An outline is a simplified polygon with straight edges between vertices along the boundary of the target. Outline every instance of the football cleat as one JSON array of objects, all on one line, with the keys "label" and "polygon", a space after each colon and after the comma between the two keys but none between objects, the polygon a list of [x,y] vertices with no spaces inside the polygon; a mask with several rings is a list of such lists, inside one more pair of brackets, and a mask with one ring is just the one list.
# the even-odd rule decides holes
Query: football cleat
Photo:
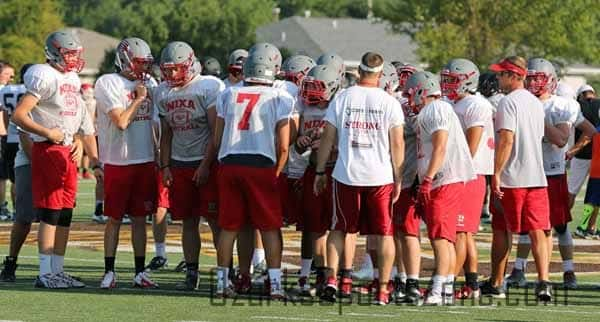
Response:
[{"label": "football cleat", "polygon": [[111,289],[116,288],[116,274],[112,271],[110,271],[105,273],[102,279],[100,286],[101,289]]},{"label": "football cleat", "polygon": [[177,290],[184,291],[192,291],[197,289],[198,285],[199,278],[198,276],[198,272],[189,271],[186,273],[186,277],[184,281],[182,282],[177,283],[175,287]]},{"label": "football cleat", "polygon": [[513,269],[510,275],[506,279],[506,284],[511,287],[518,287],[522,288],[526,286],[527,286],[527,282],[524,271],[514,268]]},{"label": "football cleat", "polygon": [[70,288],[84,288],[86,285],[79,278],[72,276],[69,274],[65,272],[61,272],[56,274],[55,273],[55,278],[60,279]]},{"label": "football cleat", "polygon": [[0,273],[0,281],[5,282],[15,282],[16,280],[15,272],[17,267],[16,261],[12,260],[9,260],[9,257],[6,257],[5,261],[3,262],[3,266],[4,266],[1,272]]},{"label": "football cleat", "polygon": [[145,272],[140,272],[135,275],[133,282],[134,282],[133,287],[136,288],[140,288],[144,289],[151,288],[158,288],[158,284],[152,281],[150,278],[149,274]]},{"label": "football cleat", "polygon": [[167,258],[159,256],[155,256],[145,268],[145,270],[154,271],[156,271],[163,268],[167,268],[168,266],[168,262]]},{"label": "football cleat", "polygon": [[38,288],[57,289],[66,289],[70,287],[60,278],[56,278],[55,274],[49,273],[48,274],[40,275],[37,277],[34,283],[34,287]]}]

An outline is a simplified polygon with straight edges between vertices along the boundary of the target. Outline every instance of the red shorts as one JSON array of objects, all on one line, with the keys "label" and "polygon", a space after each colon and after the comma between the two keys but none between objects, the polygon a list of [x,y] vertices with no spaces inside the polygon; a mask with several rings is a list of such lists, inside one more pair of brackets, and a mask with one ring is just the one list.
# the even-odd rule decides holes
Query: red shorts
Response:
[{"label": "red shorts", "polygon": [[417,209],[417,190],[413,187],[402,189],[399,199],[394,205],[393,212],[394,210],[394,231],[401,232],[406,235],[415,236],[420,236],[420,227],[421,217]]},{"label": "red shorts", "polygon": [[328,179],[326,188],[322,193],[317,196],[314,193],[313,188],[315,177],[316,176],[314,167],[308,167],[305,171],[303,178],[302,201],[303,199],[302,212],[302,224],[304,232],[319,233],[326,233],[331,227],[331,222],[333,214],[332,183],[332,175],[333,167],[326,168],[326,174]]},{"label": "red shorts", "polygon": [[566,175],[561,175],[557,176],[547,176],[548,188],[547,186],[550,212],[550,222],[553,227],[565,225],[571,221],[572,219],[569,207],[569,195]]},{"label": "red shorts", "polygon": [[378,186],[349,186],[337,181],[333,180],[333,194],[335,207],[332,219],[332,230],[337,230],[348,233],[354,233],[359,232],[364,235],[393,235],[392,205],[391,202],[393,188],[393,184]]},{"label": "red shorts", "polygon": [[266,231],[279,229],[283,226],[283,221],[278,179],[275,175],[275,167],[263,168],[229,164],[219,166],[218,177],[218,185],[219,199],[224,201],[219,208],[218,224],[223,230],[238,231],[249,222],[255,229]]},{"label": "red shorts", "polygon": [[186,218],[197,217],[203,216],[208,219],[216,219],[217,215],[217,210],[218,196],[216,180],[218,166],[211,167],[208,182],[198,187],[194,181],[193,177],[197,167],[193,166],[187,167],[174,167],[170,169],[173,179],[169,192],[169,202],[171,215],[173,220],[182,220]]},{"label": "red shorts", "polygon": [[42,142],[35,142],[32,148],[31,163],[33,204],[35,208],[58,210],[66,208],[71,209],[75,207],[77,187],[77,166],[75,162],[71,160],[70,153],[71,146],[58,145]]},{"label": "red shorts", "polygon": [[477,178],[466,183],[464,189],[464,196],[461,201],[461,208],[457,220],[457,226],[456,228],[457,232],[466,232],[474,234],[478,232],[483,205],[486,192],[486,180],[484,175],[478,175]]},{"label": "red shorts", "polygon": [[502,188],[504,195],[501,200],[504,211],[504,216],[508,231],[515,233],[525,233],[534,230],[549,230],[550,228],[548,195],[546,187],[535,187],[531,188]]},{"label": "red shorts", "polygon": [[460,211],[463,200],[463,196],[465,184],[462,182],[458,182],[441,186],[431,191],[431,199],[429,203],[423,206],[428,232],[428,236],[430,240],[439,239],[445,239],[453,243],[456,238],[456,230],[458,215]]},{"label": "red shorts", "polygon": [[156,179],[156,166],[154,162],[149,162],[140,164],[126,165],[121,166],[108,164],[104,164],[104,214],[109,217],[119,220],[126,214],[135,217],[147,216],[156,210],[156,195],[157,191],[155,177]]},{"label": "red shorts", "polygon": [[162,170],[158,170],[160,171],[157,171],[157,186],[158,190],[157,194],[158,198],[157,203],[157,207],[164,208],[170,208],[169,199],[169,188],[164,185],[163,181]]}]

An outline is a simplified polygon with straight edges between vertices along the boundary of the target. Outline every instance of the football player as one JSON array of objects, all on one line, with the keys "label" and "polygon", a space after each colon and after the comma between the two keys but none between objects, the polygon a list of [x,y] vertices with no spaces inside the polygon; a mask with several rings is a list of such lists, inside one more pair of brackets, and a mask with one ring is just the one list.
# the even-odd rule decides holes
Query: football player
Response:
[{"label": "football player", "polygon": [[465,198],[461,205],[461,210],[458,216],[456,241],[455,245],[456,253],[456,264],[450,274],[457,276],[464,267],[466,284],[454,296],[459,299],[474,298],[479,298],[478,273],[478,254],[474,236],[479,230],[480,218],[486,192],[486,181],[485,176],[493,174],[494,139],[493,116],[493,108],[488,100],[476,94],[478,84],[479,70],[475,64],[467,59],[457,58],[448,62],[441,72],[441,85],[442,95],[451,101],[460,121],[469,149],[473,162],[476,179],[466,183],[465,189],[469,194],[469,198]]},{"label": "football player", "polygon": [[86,114],[86,109],[80,94],[80,80],[77,74],[83,69],[84,62],[81,56],[83,48],[78,38],[69,30],[58,30],[47,37],[45,50],[47,63],[34,65],[25,73],[24,81],[27,91],[16,107],[12,120],[25,131],[31,133],[34,141],[31,154],[33,203],[40,220],[38,240],[40,271],[35,283],[36,287],[51,288],[82,287],[86,285],[63,271],[64,258],[77,190],[77,164],[70,159],[74,135],[79,132],[83,134],[82,140],[97,178],[101,180],[102,172],[98,164],[97,149],[92,121]]},{"label": "football player", "polygon": [[216,224],[217,204],[215,151],[212,132],[215,126],[216,111],[215,106],[217,98],[225,87],[224,83],[216,77],[199,75],[200,70],[193,50],[187,43],[175,41],[168,44],[161,52],[160,64],[164,82],[160,84],[154,97],[161,119],[161,145],[160,149],[162,174],[165,186],[169,187],[170,207],[173,220],[183,220],[182,242],[186,266],[186,280],[175,287],[181,290],[195,290],[198,284],[198,275],[199,255],[201,244],[199,233],[199,222],[201,215],[208,221],[213,233],[213,239],[218,241],[219,229]]},{"label": "football player", "polygon": [[156,181],[155,148],[153,138],[153,121],[154,107],[147,88],[154,81],[148,79],[153,60],[149,46],[144,40],[137,38],[126,38],[119,43],[116,49],[115,61],[116,73],[106,74],[100,77],[95,83],[95,96],[97,104],[98,141],[101,161],[104,167],[104,213],[109,219],[106,224],[104,237],[105,265],[105,273],[100,285],[103,289],[116,288],[115,259],[121,223],[124,215],[128,214],[131,220],[132,238],[135,261],[134,287],[153,288],[157,286],[145,271],[146,236],[145,217],[154,211],[156,200]]},{"label": "football player", "polygon": [[228,62],[228,76],[224,81],[226,88],[240,83],[243,79],[242,67],[244,62],[248,55],[248,52],[244,49],[236,49],[229,55]]},{"label": "football player", "polygon": [[220,206],[218,219],[221,230],[218,243],[217,296],[232,296],[234,292],[228,285],[227,279],[234,241],[240,230],[249,222],[254,229],[260,230],[265,248],[268,271],[270,296],[275,299],[281,299],[285,297],[281,279],[281,269],[282,239],[280,229],[283,223],[281,199],[279,195],[278,183],[288,156],[290,129],[290,121],[294,103],[294,99],[283,89],[272,87],[281,61],[268,46],[259,44],[252,48],[243,66],[244,86],[228,88],[220,97],[217,104],[217,120],[215,134],[215,143],[219,151],[218,158],[220,162],[218,185],[220,199],[229,201]]}]

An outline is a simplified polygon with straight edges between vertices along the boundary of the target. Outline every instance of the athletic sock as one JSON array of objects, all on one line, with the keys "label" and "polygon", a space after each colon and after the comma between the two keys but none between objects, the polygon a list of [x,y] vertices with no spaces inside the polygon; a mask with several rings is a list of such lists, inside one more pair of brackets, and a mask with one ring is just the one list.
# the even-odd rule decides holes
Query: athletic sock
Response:
[{"label": "athletic sock", "polygon": [[197,262],[193,262],[187,263],[186,261],[186,268],[188,272],[193,271],[197,272],[198,271],[199,263]]},{"label": "athletic sock", "polygon": [[114,272],[115,270],[115,257],[106,257],[104,258],[105,268],[105,273],[107,273],[110,271]]},{"label": "athletic sock", "polygon": [[466,285],[473,289],[473,290],[477,290],[479,288],[478,285],[478,273],[476,272],[467,272],[469,273],[465,273],[465,275]]},{"label": "athletic sock", "polygon": [[253,255],[252,261],[252,265],[256,265],[261,263],[261,262],[265,260],[265,250],[261,248],[255,248]]},{"label": "athletic sock", "polygon": [[97,216],[102,215],[103,213],[103,201],[96,201],[95,212],[93,213]]},{"label": "athletic sock", "polygon": [[408,276],[407,276],[406,272],[401,272],[397,274],[397,277],[400,278],[400,279],[402,283],[406,283]]},{"label": "athletic sock", "polygon": [[217,267],[217,289],[221,289],[221,290],[227,287],[228,286],[228,282],[229,268],[227,267],[219,267],[221,266]]},{"label": "athletic sock", "polygon": [[63,272],[64,270],[64,256],[61,256],[54,254],[52,256],[52,273],[54,274],[58,274]]},{"label": "athletic sock", "polygon": [[301,262],[301,266],[300,277],[307,277],[310,275],[311,269],[312,259],[302,259]]},{"label": "athletic sock", "polygon": [[274,269],[268,269],[269,280],[270,280],[271,291],[277,291],[282,290],[281,283],[281,271],[278,267]]},{"label": "athletic sock", "polygon": [[442,293],[443,285],[446,281],[446,276],[438,275],[434,275],[432,278],[431,294],[434,295],[441,296]]},{"label": "athletic sock", "polygon": [[135,269],[136,275],[144,271],[145,263],[145,256],[135,256],[134,260],[135,262]]},{"label": "athletic sock", "polygon": [[448,276],[447,274],[446,280],[444,286],[444,293],[447,295],[453,295],[454,293],[454,278],[455,278],[453,274],[449,274]]},{"label": "athletic sock", "polygon": [[563,271],[566,272],[570,271],[574,271],[574,266],[572,258],[571,260],[563,260],[562,266],[563,264]]},{"label": "athletic sock", "polygon": [[521,258],[517,257],[515,261],[515,266],[514,264],[515,269],[522,270],[520,271],[526,272],[527,264],[528,261],[527,258]]},{"label": "athletic sock", "polygon": [[157,243],[159,242],[155,243],[155,250],[156,256],[164,258],[166,258],[166,243],[162,242],[163,243]]},{"label": "athletic sock", "polygon": [[43,254],[39,254],[39,272],[40,276],[53,273],[52,272],[52,255]]}]

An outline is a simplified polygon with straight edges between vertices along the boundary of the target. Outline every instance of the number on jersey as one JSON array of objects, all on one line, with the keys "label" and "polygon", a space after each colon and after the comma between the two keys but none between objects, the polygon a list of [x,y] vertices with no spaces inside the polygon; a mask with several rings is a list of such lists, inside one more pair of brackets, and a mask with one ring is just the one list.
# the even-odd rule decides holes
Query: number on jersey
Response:
[{"label": "number on jersey", "polygon": [[249,121],[251,114],[253,110],[260,98],[260,94],[254,93],[238,93],[236,103],[241,104],[245,103],[247,101],[246,105],[245,105],[243,114],[241,119],[238,123],[238,130],[249,130],[249,125],[250,125]]}]

